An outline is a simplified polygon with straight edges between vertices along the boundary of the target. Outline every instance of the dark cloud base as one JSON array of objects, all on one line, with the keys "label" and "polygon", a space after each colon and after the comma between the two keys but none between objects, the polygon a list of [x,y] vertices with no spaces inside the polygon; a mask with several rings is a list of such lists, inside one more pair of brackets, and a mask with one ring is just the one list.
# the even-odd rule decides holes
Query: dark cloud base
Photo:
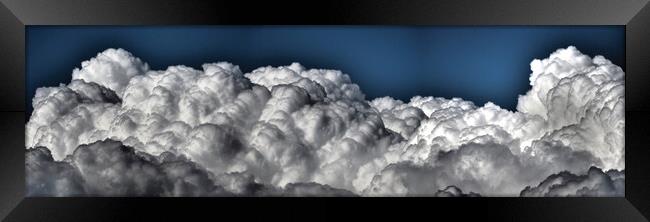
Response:
[{"label": "dark cloud base", "polygon": [[[47,148],[41,147],[26,149],[26,161],[28,196],[190,196],[244,196],[307,197],[311,196],[320,197],[352,197],[359,196],[352,192],[316,183],[289,183],[283,189],[255,182],[253,175],[234,173],[217,177],[197,164],[185,158],[169,153],[164,153],[158,156],[152,156],[145,153],[137,152],[132,148],[124,145],[117,141],[106,140],[79,146],[73,154],[60,161],[55,161]],[[612,170],[605,172],[596,167],[591,167],[586,175],[576,175],[565,171],[551,175],[536,187],[527,186],[521,193],[522,197],[545,196],[624,196],[624,171]],[[457,187],[449,186],[430,195],[421,196],[448,197],[480,197],[481,195],[475,192],[465,193]]]},{"label": "dark cloud base", "polygon": [[31,148],[26,150],[26,161],[28,196],[184,196],[332,196],[351,197],[356,195],[349,191],[315,183],[290,183],[283,189],[255,182],[251,175],[236,173],[224,175],[217,177],[195,163],[183,157],[176,156],[170,153],[164,153],[158,156],[153,156],[140,152],[136,152],[133,148],[122,145],[119,141],[106,140],[80,146],[72,154],[62,161],[55,161],[52,157],[50,151],[44,147]]}]

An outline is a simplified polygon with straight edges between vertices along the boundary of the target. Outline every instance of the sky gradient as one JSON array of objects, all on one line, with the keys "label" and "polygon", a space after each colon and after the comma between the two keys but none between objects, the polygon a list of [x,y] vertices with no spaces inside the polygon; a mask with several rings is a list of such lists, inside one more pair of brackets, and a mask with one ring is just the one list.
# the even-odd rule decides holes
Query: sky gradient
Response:
[{"label": "sky gradient", "polygon": [[509,110],[515,110],[518,96],[529,90],[530,62],[536,58],[544,58],[557,49],[573,45],[589,56],[602,55],[625,70],[624,63],[625,34],[623,26],[424,26],[76,26],[28,26],[27,31],[27,111],[31,114],[31,101],[37,87],[53,86],[70,81],[73,69],[107,48],[123,48],[149,64],[152,69],[164,69],[168,66],[181,64],[200,69],[202,63],[225,61],[238,65],[244,73],[261,66],[279,66],[298,62],[309,68],[338,69],[349,75],[354,83],[358,84],[368,100],[379,97],[388,96],[405,101],[416,95],[451,98],[458,97],[472,101],[479,106],[489,101]]}]

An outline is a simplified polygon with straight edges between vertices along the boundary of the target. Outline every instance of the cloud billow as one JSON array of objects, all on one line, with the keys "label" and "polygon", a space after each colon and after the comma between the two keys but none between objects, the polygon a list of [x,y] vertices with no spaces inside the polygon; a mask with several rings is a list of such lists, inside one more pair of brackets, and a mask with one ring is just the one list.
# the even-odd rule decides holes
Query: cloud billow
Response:
[{"label": "cloud billow", "polygon": [[459,98],[414,97],[406,103],[386,96],[369,101],[349,76],[337,70],[308,69],[297,63],[278,67],[262,67],[243,74],[238,66],[225,62],[204,64],[200,70],[180,65],[161,70],[150,70],[147,64],[123,49],[107,49],[74,70],[71,83],[37,89],[33,102],[34,111],[26,127],[26,157],[28,195],[35,196],[517,196],[623,196],[624,190],[624,139],[624,71],[601,56],[588,57],[571,46],[555,51],[548,58],[531,62],[530,91],[520,96],[516,112],[505,110],[492,103],[479,106]]}]

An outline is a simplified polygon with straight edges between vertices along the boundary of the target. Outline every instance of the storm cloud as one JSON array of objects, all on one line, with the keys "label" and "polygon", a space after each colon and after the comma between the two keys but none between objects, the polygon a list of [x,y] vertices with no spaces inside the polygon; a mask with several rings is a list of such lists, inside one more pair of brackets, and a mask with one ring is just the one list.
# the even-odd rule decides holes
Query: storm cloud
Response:
[{"label": "storm cloud", "polygon": [[164,70],[151,70],[147,64],[123,49],[107,49],[74,70],[71,83],[37,89],[33,102],[34,111],[26,127],[26,159],[29,195],[34,196],[298,196],[569,196],[621,196],[624,178],[624,71],[601,56],[589,57],[570,45],[544,58],[531,61],[530,91],[519,97],[517,111],[509,111],[489,102],[481,106],[460,98],[414,97],[407,102],[384,97],[369,101],[349,76],[338,70],[308,69],[297,63],[278,67],[261,67],[244,74],[238,66],[225,62],[203,64],[201,70],[185,66],[171,66]]}]

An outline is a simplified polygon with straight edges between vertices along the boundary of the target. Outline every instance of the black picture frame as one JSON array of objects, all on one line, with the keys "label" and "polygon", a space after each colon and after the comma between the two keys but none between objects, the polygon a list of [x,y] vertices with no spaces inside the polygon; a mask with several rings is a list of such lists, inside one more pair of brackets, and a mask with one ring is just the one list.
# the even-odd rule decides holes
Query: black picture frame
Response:
[{"label": "black picture frame", "polygon": [[[441,216],[456,218],[476,217],[500,221],[646,221],[650,216],[650,149],[645,146],[650,143],[650,136],[646,135],[646,126],[650,125],[650,86],[650,45],[646,43],[650,38],[650,7],[647,0],[547,0],[543,1],[521,0],[480,1],[464,0],[429,1],[425,0],[398,1],[384,0],[274,2],[254,1],[138,0],[95,1],[73,0],[0,0],[0,141],[4,142],[0,150],[0,217],[8,221],[114,221],[193,216],[200,215],[215,218],[219,216],[232,216],[248,219],[260,219],[347,218],[340,213],[352,213],[361,218],[406,219],[416,216],[436,220]],[[25,129],[25,27],[29,25],[624,25],[626,38],[625,54],[626,132],[626,185],[625,197],[611,198],[515,198],[503,197],[471,198],[147,198],[113,197],[96,198],[84,197],[48,198],[25,197],[24,143]]]}]

